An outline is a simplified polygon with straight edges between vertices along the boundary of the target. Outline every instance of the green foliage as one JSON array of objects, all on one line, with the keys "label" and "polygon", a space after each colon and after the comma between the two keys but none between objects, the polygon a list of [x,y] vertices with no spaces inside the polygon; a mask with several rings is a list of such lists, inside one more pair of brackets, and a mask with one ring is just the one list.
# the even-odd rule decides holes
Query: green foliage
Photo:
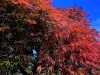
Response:
[{"label": "green foliage", "polygon": [[[0,34],[0,38],[1,42],[0,47],[0,74],[3,75],[18,75],[20,74],[16,74],[21,72],[21,67],[25,72],[25,68],[27,71],[27,73],[31,73],[31,72],[30,68],[26,68],[29,67],[29,66],[34,67],[30,65],[31,61],[32,61],[30,56],[32,56],[32,44],[28,45],[29,42],[31,42],[30,36],[29,36],[32,31],[35,28],[33,27],[29,27],[31,28],[27,29],[29,23],[24,20],[26,16],[25,13],[20,13],[18,12],[22,9],[21,6],[17,5],[11,3],[11,1],[4,0],[0,0],[0,29],[1,27]],[[21,10],[24,12],[23,10],[25,9]]]}]

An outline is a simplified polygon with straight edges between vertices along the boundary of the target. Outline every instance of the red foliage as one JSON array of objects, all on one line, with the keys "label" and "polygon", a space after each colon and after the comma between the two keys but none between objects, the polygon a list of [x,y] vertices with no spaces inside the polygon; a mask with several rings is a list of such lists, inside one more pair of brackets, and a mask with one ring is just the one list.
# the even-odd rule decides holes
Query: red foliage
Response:
[{"label": "red foliage", "polygon": [[27,6],[32,6],[30,0],[10,0],[15,4],[23,4]]},{"label": "red foliage", "polygon": [[31,24],[29,25],[36,24],[36,21],[34,20],[27,19],[25,20]]},{"label": "red foliage", "polygon": [[[31,0],[16,0],[18,1],[10,0],[15,4],[23,4],[28,7],[32,7],[35,6],[36,8],[31,9],[33,15],[34,20],[29,19],[25,20],[31,24],[33,24],[38,27],[37,28],[35,33],[30,33],[31,36],[38,35],[40,34],[42,37],[38,39],[40,39],[42,43],[42,45],[39,50],[38,53],[40,58],[39,59],[37,63],[38,64],[37,68],[37,72],[39,73],[44,72],[50,73],[51,72],[55,72],[56,71],[61,73],[61,75],[66,75],[66,74],[70,75],[70,74],[74,75],[78,75],[78,74],[82,75],[86,75],[90,70],[91,74],[93,70],[99,69],[100,63],[100,42],[98,39],[100,35],[99,34],[96,30],[91,28],[89,20],[85,17],[87,17],[87,14],[80,8],[76,6],[71,7],[66,9],[60,8],[55,8],[51,5],[50,0],[33,0],[33,3],[31,3]],[[36,17],[34,17],[34,16],[36,13],[37,12],[38,16]],[[35,9],[37,11],[34,14]],[[38,22],[37,20],[38,18]]]}]

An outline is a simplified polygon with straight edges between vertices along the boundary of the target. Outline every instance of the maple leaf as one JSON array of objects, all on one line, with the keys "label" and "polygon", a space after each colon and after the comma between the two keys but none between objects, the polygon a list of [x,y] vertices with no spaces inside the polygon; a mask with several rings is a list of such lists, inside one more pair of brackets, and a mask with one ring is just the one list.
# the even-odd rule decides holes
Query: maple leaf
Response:
[{"label": "maple leaf", "polygon": [[35,24],[36,24],[36,21],[34,20],[29,19],[25,19],[30,25]]}]

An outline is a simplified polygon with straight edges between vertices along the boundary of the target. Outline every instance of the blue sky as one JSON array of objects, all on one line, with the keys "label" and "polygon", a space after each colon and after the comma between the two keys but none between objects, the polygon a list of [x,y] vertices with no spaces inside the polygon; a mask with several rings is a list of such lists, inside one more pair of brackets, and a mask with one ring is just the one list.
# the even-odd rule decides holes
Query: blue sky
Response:
[{"label": "blue sky", "polygon": [[81,6],[85,12],[89,14],[89,18],[91,23],[92,23],[92,27],[98,30],[99,32],[100,30],[100,0],[52,0],[52,3],[54,7],[62,7],[67,8],[73,6],[75,3],[77,6]]}]

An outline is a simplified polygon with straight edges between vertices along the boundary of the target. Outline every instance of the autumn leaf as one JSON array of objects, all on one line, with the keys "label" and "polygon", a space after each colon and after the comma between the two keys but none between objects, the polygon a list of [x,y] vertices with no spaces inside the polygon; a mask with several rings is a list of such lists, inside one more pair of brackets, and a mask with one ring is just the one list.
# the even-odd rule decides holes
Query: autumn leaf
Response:
[{"label": "autumn leaf", "polygon": [[40,73],[42,70],[42,68],[40,64],[37,68],[37,72]]},{"label": "autumn leaf", "polygon": [[35,24],[36,24],[36,21],[34,20],[29,19],[25,19],[30,25]]}]

